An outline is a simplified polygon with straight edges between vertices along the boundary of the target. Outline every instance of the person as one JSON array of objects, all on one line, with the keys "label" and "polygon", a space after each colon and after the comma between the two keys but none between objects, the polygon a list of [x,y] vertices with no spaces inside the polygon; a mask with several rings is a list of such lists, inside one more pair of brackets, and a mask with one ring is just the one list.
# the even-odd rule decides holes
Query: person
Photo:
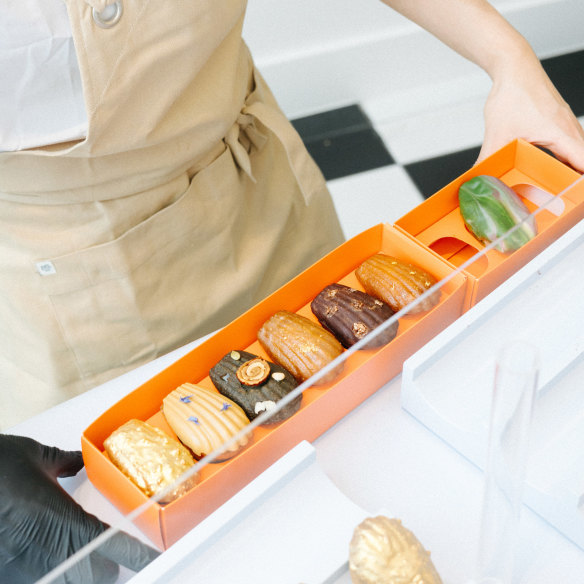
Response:
[{"label": "person", "polygon": [[386,4],[431,33],[458,53],[483,69],[492,80],[492,87],[485,105],[485,134],[478,160],[479,162],[514,139],[521,138],[533,144],[547,148],[559,159],[580,172],[584,172],[584,131],[568,105],[551,82],[535,53],[525,38],[486,0],[381,0]]},{"label": "person", "polygon": [[[0,154],[0,249],[3,271],[0,281],[0,378],[5,388],[20,388],[0,392],[0,428],[5,428],[223,326],[343,241],[343,237],[325,181],[255,67],[241,35],[246,1],[164,4],[164,9],[128,0],[28,0],[7,5],[10,13],[18,4],[26,19],[40,11],[43,22],[58,12],[70,31],[74,60],[68,83],[48,85],[53,93],[68,96],[66,111],[83,113],[59,126],[46,136],[24,136]],[[581,127],[551,83],[529,45],[486,0],[385,0],[386,4],[422,26],[489,73],[494,85],[486,105],[486,130],[481,159],[515,137],[543,145],[579,170],[584,170],[584,144]],[[10,126],[17,131],[28,120],[34,129],[40,125],[36,100],[30,103],[23,97],[26,111],[4,112],[20,120]],[[36,77],[14,64],[16,80]],[[53,60],[41,55],[38,68],[42,75]],[[23,27],[13,26],[4,31],[15,36]],[[24,67],[35,54],[26,47]],[[16,94],[28,97],[23,85]],[[63,23],[53,26],[63,35]]]},{"label": "person", "polygon": [[[27,437],[0,434],[0,561],[2,581],[8,584],[30,584],[56,568],[69,557],[104,532],[109,527],[96,517],[85,512],[65,491],[58,483],[57,478],[74,476],[83,466],[82,453],[45,446]],[[158,556],[159,552],[122,532],[117,532],[108,537],[94,551],[77,562],[56,581],[71,584],[104,584],[118,580],[119,564],[138,572]]]},{"label": "person", "polygon": [[[0,153],[0,255],[4,269],[0,278],[0,320],[4,332],[0,340],[0,428],[4,428],[223,325],[341,242],[342,235],[324,179],[276,103],[241,37],[246,0],[201,0],[194,2],[131,0],[65,0],[67,10],[61,14],[72,34],[74,65],[60,91],[73,106],[62,109],[64,127],[51,128],[53,140],[17,141]],[[486,132],[479,160],[517,137],[545,147],[579,171],[584,171],[584,135],[576,118],[552,84],[527,41],[485,0],[383,0],[387,5],[423,27],[491,75],[492,89],[485,106]],[[38,470],[50,467],[43,455],[32,465],[1,464],[5,501],[20,511],[19,521],[27,526],[37,514],[18,496],[19,484],[40,479]],[[53,20],[60,0],[38,2],[41,19]],[[22,444],[3,442],[4,460],[20,460]],[[16,545],[27,548],[37,536],[29,531]],[[34,102],[29,110],[29,127],[39,125]],[[62,495],[52,491],[41,503],[48,506]],[[55,523],[48,524],[45,535],[59,537]],[[7,4],[12,10],[38,0]],[[23,28],[11,27],[2,33],[20,34]],[[50,60],[41,58],[43,73]],[[5,530],[2,543],[11,537]],[[6,553],[0,559],[6,568]]]}]

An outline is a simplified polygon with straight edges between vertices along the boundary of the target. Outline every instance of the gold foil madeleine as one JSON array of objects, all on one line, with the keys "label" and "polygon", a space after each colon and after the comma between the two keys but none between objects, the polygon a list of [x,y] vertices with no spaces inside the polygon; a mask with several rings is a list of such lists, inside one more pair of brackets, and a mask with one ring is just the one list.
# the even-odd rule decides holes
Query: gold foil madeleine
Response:
[{"label": "gold foil madeleine", "polygon": [[430,555],[411,531],[405,528],[399,520],[381,516],[367,518],[355,528],[349,547],[349,567],[352,584],[442,584],[442,581],[431,560]]},{"label": "gold foil madeleine", "polygon": [[[384,254],[376,254],[363,262],[354,273],[367,293],[385,302],[396,312],[402,309],[429,289],[437,282],[436,278],[418,266],[410,263],[403,262],[394,257]],[[440,298],[440,290],[426,298],[415,307],[411,309],[410,314],[414,314],[428,310],[435,306]]]},{"label": "gold foil madeleine", "polygon": [[[112,462],[127,476],[149,497],[153,496],[170,486],[189,468],[195,464],[193,457],[184,446],[161,430],[145,422],[136,419],[132,419],[113,432],[104,442],[104,448]],[[164,496],[160,503],[167,503],[175,499],[194,486],[197,479],[195,475]]]}]

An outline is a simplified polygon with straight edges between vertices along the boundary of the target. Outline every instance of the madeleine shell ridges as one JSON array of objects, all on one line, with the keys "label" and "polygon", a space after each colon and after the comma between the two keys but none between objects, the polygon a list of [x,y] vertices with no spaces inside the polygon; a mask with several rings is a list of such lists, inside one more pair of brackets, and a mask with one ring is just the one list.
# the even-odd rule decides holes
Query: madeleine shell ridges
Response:
[{"label": "madeleine shell ridges", "polygon": [[[355,272],[357,278],[367,293],[372,295],[387,303],[396,313],[409,304],[438,282],[435,277],[420,267],[411,263],[403,262],[395,257],[380,253],[372,256],[362,263]],[[440,299],[440,291],[437,290],[411,310],[409,314],[414,314],[426,311],[434,307]]]},{"label": "madeleine shell ridges", "polygon": [[[169,425],[181,441],[198,457],[205,456],[221,446],[242,430],[250,422],[243,411],[235,402],[215,391],[190,383],[184,383],[166,396],[163,400],[162,411]],[[249,442],[249,436],[243,436],[224,453],[220,456],[221,460],[233,455]]]},{"label": "madeleine shell ridges", "polygon": [[[277,312],[264,323],[258,332],[257,336],[260,343],[271,359],[283,366],[299,381],[304,381],[319,371],[342,353],[343,348],[339,341],[328,331],[304,316],[289,311],[283,310]],[[342,370],[344,364],[340,364],[316,383],[324,384],[333,380]]]},{"label": "madeleine shell ridges", "polygon": [[[211,380],[220,393],[228,397],[239,405],[243,409],[250,420],[255,419],[263,410],[270,407],[270,401],[275,404],[298,385],[292,374],[279,364],[267,361],[270,369],[270,373],[266,381],[256,386],[243,385],[237,378],[237,371],[240,366],[258,357],[257,355],[241,350],[228,352],[210,371],[209,375]],[[276,423],[288,418],[300,408],[302,396],[301,394],[273,415],[267,423]],[[280,374],[277,379],[273,377],[273,373]]]},{"label": "madeleine shell ridges", "polygon": [[[311,309],[323,327],[330,331],[341,343],[344,347],[349,348],[394,315],[394,312],[388,304],[364,292],[339,283],[334,283],[325,287],[314,299],[311,303]],[[372,349],[385,345],[395,338],[398,328],[397,320],[365,345],[364,349]]]}]

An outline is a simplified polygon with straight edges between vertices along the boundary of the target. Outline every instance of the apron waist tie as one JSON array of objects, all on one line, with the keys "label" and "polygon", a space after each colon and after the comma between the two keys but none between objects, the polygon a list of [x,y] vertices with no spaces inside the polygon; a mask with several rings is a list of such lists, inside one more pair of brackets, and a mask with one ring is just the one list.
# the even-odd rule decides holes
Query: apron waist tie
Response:
[{"label": "apron waist tie", "polygon": [[225,136],[225,142],[230,149],[238,166],[243,170],[255,184],[256,180],[253,174],[249,155],[253,147],[259,149],[265,144],[267,137],[256,127],[255,120],[259,121],[274,134],[285,150],[290,167],[296,179],[307,206],[314,192],[322,189],[324,181],[320,170],[308,153],[300,137],[290,124],[286,117],[278,110],[264,102],[255,102],[243,107],[235,122]]}]

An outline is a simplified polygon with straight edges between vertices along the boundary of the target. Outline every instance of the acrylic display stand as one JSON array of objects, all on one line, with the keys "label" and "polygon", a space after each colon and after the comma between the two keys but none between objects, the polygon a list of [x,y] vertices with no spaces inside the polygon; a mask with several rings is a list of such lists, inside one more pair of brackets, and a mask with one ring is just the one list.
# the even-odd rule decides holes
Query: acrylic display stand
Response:
[{"label": "acrylic display stand", "polygon": [[581,385],[584,374],[584,303],[582,292],[584,281],[584,223],[580,223],[552,244],[543,252],[404,363],[401,400],[403,408],[479,467],[484,468],[495,355],[500,348],[510,341],[530,343],[539,351],[541,362],[531,433],[524,502],[584,550],[584,392]]}]

